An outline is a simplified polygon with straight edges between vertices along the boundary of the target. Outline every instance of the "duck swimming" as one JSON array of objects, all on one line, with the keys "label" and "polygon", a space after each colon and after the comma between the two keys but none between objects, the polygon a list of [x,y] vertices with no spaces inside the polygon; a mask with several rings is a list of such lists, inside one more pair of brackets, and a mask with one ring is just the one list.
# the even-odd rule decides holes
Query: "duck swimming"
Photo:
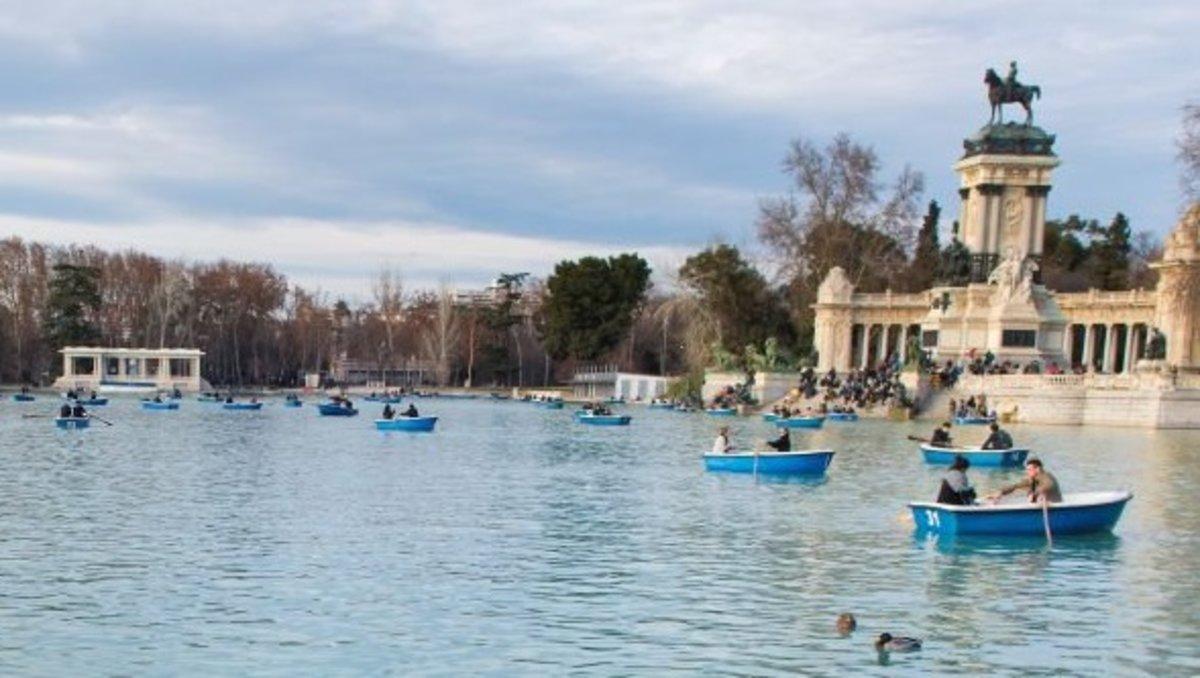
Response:
[{"label": "duck swimming", "polygon": [[875,642],[876,649],[881,652],[910,652],[919,651],[923,645],[920,639],[908,637],[894,637],[888,633],[882,633]]},{"label": "duck swimming", "polygon": [[844,636],[848,635],[856,630],[857,624],[856,619],[852,613],[842,613],[837,617],[836,626],[838,633]]}]

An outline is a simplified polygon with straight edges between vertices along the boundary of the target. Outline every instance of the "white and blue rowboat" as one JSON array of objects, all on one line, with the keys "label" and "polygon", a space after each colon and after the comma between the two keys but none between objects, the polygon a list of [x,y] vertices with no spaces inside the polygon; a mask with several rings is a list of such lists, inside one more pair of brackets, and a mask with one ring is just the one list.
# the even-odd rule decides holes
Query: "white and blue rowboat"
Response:
[{"label": "white and blue rowboat", "polygon": [[377,429],[381,431],[401,431],[424,432],[433,431],[438,418],[425,416],[427,417],[399,417],[392,419],[376,419],[374,422]]},{"label": "white and blue rowboat", "polygon": [[954,425],[986,425],[994,422],[996,418],[974,415],[970,415],[966,416],[954,416]]},{"label": "white and blue rowboat", "polygon": [[739,473],[754,473],[768,475],[821,475],[825,473],[834,454],[833,450],[807,450],[786,452],[710,453],[704,456],[706,470]]},{"label": "white and blue rowboat", "polygon": [[318,411],[321,416],[357,416],[358,410],[345,407],[336,403],[320,403],[318,406]]},{"label": "white and blue rowboat", "polygon": [[223,408],[227,410],[261,410],[263,406],[262,402],[251,403],[247,402],[234,402],[232,403],[224,403]]},{"label": "white and blue rowboat", "polygon": [[952,463],[955,457],[961,455],[969,461],[972,467],[1021,467],[1030,452],[1029,448],[991,449],[940,448],[921,443],[920,448],[926,463],[944,465],[948,465]]},{"label": "white and blue rowboat", "polygon": [[736,416],[737,412],[735,408],[710,408],[705,411],[709,416],[721,416],[725,417],[732,416]]},{"label": "white and blue rowboat", "polygon": [[778,418],[773,422],[776,426],[791,429],[799,428],[816,429],[821,428],[825,420],[825,416],[794,416],[786,418]]},{"label": "white and blue rowboat", "polygon": [[1045,517],[1042,503],[1028,503],[966,506],[921,502],[909,502],[918,531],[943,535],[1036,536],[1045,535],[1047,518],[1052,536],[1111,532],[1118,521],[1126,504],[1134,496],[1128,490],[1066,494],[1063,502],[1047,504]]},{"label": "white and blue rowboat", "polygon": [[88,407],[105,406],[109,404],[109,398],[98,397],[96,398],[81,399],[77,398],[71,401]]},{"label": "white and blue rowboat", "polygon": [[156,411],[167,410],[178,410],[180,406],[179,402],[175,401],[166,401],[162,402],[148,401],[141,401],[141,408],[145,410],[152,410]]},{"label": "white and blue rowboat", "polygon": [[855,412],[828,412],[825,417],[831,421],[853,422],[859,420],[859,415]]},{"label": "white and blue rowboat", "polygon": [[576,412],[575,417],[578,422],[585,424],[600,426],[624,426],[630,424],[632,417],[629,415],[597,415],[588,413]]},{"label": "white and blue rowboat", "polygon": [[19,393],[12,396],[12,400],[16,402],[33,402],[35,399],[34,395]]},{"label": "white and blue rowboat", "polygon": [[90,418],[86,417],[56,417],[55,422],[56,426],[61,429],[83,429],[90,427]]}]

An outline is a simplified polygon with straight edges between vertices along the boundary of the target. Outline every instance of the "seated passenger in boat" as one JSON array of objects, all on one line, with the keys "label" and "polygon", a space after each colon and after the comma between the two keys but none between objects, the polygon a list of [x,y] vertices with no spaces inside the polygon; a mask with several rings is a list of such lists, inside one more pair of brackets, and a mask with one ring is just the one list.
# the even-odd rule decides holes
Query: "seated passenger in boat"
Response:
[{"label": "seated passenger in boat", "polygon": [[385,404],[382,414],[382,418],[389,420],[394,418],[395,414],[393,409],[390,404]]},{"label": "seated passenger in boat", "polygon": [[1020,481],[1004,488],[988,497],[989,501],[994,502],[1000,498],[1019,489],[1027,491],[1031,503],[1039,503],[1043,498],[1049,503],[1058,503],[1063,501],[1060,486],[1056,478],[1043,468],[1042,462],[1036,458],[1031,458],[1025,463],[1026,477]]},{"label": "seated passenger in boat", "polygon": [[234,403],[234,401],[231,395],[230,395],[226,397],[225,402],[226,404],[230,404]]},{"label": "seated passenger in boat", "polygon": [[994,422],[989,425],[991,433],[981,446],[981,449],[998,450],[1006,450],[1014,447],[1014,443],[1010,434],[1006,431],[1000,428],[998,424]]},{"label": "seated passenger in boat", "polygon": [[418,411],[414,404],[410,403],[404,414],[405,417],[414,418],[419,417]]},{"label": "seated passenger in boat", "polygon": [[68,399],[71,400],[77,399],[77,394],[73,389],[69,389],[64,396]]},{"label": "seated passenger in boat", "polygon": [[938,496],[936,500],[937,503],[957,505],[971,505],[975,503],[976,493],[970,483],[966,473],[970,465],[969,461],[961,455],[956,455],[947,473],[942,480]]},{"label": "seated passenger in boat", "polygon": [[84,418],[88,416],[86,411],[83,405],[76,402],[74,406],[71,411],[71,416],[75,418]]},{"label": "seated passenger in boat", "polygon": [[790,451],[790,436],[789,429],[782,427],[780,436],[777,439],[767,442],[768,446],[775,451],[784,452]]},{"label": "seated passenger in boat", "polygon": [[62,418],[71,418],[72,409],[70,404],[65,403],[61,406],[59,416]]},{"label": "seated passenger in boat", "polygon": [[95,400],[99,397],[98,396],[97,392],[93,390],[93,391],[90,392],[90,398],[91,400]]},{"label": "seated passenger in boat", "polygon": [[725,454],[732,451],[732,446],[729,440],[727,426],[722,426],[719,430],[718,434],[713,444],[712,451],[713,454]]},{"label": "seated passenger in boat", "polygon": [[952,438],[950,434],[951,426],[950,422],[943,422],[942,426],[936,429],[933,433],[929,444],[933,447],[944,448],[948,448],[953,446]]}]

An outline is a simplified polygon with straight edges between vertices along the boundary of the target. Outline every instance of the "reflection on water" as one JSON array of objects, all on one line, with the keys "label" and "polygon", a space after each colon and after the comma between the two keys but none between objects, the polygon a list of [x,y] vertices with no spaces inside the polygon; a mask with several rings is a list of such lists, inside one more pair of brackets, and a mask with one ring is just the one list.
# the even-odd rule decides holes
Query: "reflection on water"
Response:
[{"label": "reflection on water", "polygon": [[[379,434],[368,417],[322,420],[308,407],[231,413],[190,401],[175,413],[141,412],[133,400],[119,400],[101,413],[115,425],[78,432],[56,431],[43,419],[21,419],[14,404],[0,405],[0,673],[368,673],[637,674],[719,672],[752,675],[787,673],[1016,673],[1034,669],[1083,673],[1200,673],[1200,592],[1190,571],[1200,555],[1200,435],[1188,432],[1016,427],[1013,433],[1047,463],[1068,491],[1129,488],[1136,493],[1114,535],[1054,539],[929,538],[914,534],[906,501],[934,498],[942,469],[926,466],[906,436],[928,427],[868,421],[792,433],[797,444],[837,450],[826,478],[806,480],[704,472],[701,457],[718,425],[732,425],[735,446],[769,436],[770,425],[751,419],[723,420],[629,407],[635,422],[628,428],[593,428],[572,423],[570,411],[543,410],[512,402],[426,400],[420,410],[441,417],[433,435]],[[882,632],[924,638],[921,653],[879,656],[871,643]],[[1018,478],[1019,471],[972,472],[981,494]],[[860,630],[844,639],[833,628],[838,612],[855,613]]]}]

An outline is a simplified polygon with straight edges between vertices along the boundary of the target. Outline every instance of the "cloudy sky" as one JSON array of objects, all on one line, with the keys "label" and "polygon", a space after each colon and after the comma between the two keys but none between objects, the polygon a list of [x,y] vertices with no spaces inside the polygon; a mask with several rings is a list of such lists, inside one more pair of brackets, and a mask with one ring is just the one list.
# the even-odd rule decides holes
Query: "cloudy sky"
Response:
[{"label": "cloudy sky", "polygon": [[908,162],[926,174],[930,196],[956,212],[954,163],[964,138],[987,120],[981,73],[1018,59],[1024,81],[1041,84],[1038,123],[1058,135],[1059,167],[1050,215],[1129,213],[1135,228],[1166,232],[1181,207],[1173,145],[1182,104],[1200,96],[1200,2],[853,1],[849,2],[655,0],[625,3],[560,0],[542,2],[209,0],[190,4],[165,0],[3,0],[0,14],[0,233],[53,242],[84,242],[200,259],[227,257],[270,261],[298,282],[344,293],[365,292],[368,278],[385,262],[400,267],[410,286],[483,283],[498,271],[525,270],[544,275],[559,258],[636,248],[663,269],[713,239],[752,246],[757,201],[788,189],[779,164],[791,137],[824,140],[841,130],[875,146],[891,172]]}]

